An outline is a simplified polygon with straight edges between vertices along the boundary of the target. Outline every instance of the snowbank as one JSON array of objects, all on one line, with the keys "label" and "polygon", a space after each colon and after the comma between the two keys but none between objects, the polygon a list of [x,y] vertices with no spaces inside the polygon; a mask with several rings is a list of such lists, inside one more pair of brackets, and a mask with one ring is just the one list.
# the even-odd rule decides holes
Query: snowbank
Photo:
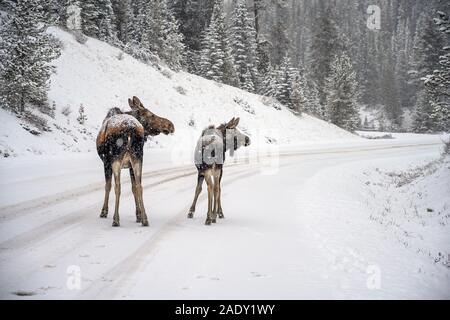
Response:
[{"label": "snowbank", "polygon": [[[436,153],[423,152],[412,155],[398,151],[390,157],[377,160],[376,155],[372,153],[373,161],[359,161],[324,170],[309,180],[298,192],[301,196],[297,204],[315,219],[310,219],[306,227],[316,233],[316,241],[333,268],[328,277],[338,282],[345,293],[339,292],[339,298],[359,297],[379,299],[421,299],[425,298],[448,299],[450,281],[448,244],[450,243],[450,161],[449,157],[436,160]],[[331,231],[327,233],[318,232],[322,229]],[[370,282],[371,278],[379,281]]]}]

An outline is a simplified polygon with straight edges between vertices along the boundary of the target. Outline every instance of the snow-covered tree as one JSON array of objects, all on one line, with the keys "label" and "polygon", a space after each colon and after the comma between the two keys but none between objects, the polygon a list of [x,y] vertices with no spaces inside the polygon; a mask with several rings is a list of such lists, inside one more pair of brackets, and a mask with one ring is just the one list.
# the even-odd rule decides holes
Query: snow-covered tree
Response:
[{"label": "snow-covered tree", "polygon": [[112,7],[114,12],[115,20],[115,24],[117,31],[117,36],[120,41],[125,44],[129,42],[133,39],[134,33],[134,17],[132,4],[133,0],[112,0]]},{"label": "snow-covered tree", "polygon": [[180,26],[179,29],[184,37],[184,43],[189,51],[197,53],[201,48],[202,35],[209,24],[210,23],[213,12],[214,1],[210,0],[169,0],[169,6]]},{"label": "snow-covered tree", "polygon": [[412,64],[417,74],[417,82],[419,82],[421,78],[433,73],[433,72],[439,65],[440,57],[445,51],[441,49],[444,45],[444,36],[438,29],[431,18],[429,12],[424,12],[419,18],[417,35],[413,50],[414,52],[413,56],[414,60]]},{"label": "snow-covered tree", "polygon": [[199,74],[205,77],[220,82],[231,85],[238,85],[230,48],[225,21],[225,17],[223,5],[223,0],[215,0],[213,13],[209,27],[204,32],[202,43],[202,48],[200,53]]},{"label": "snow-covered tree", "polygon": [[432,98],[433,111],[431,116],[434,121],[434,127],[435,131],[450,131],[450,46],[448,46],[450,34],[450,21],[448,15],[443,12],[439,12],[439,18],[433,19],[440,32],[444,34],[447,39],[447,44],[443,49],[445,53],[440,58],[439,65],[441,66],[431,74],[425,77],[424,81],[427,92]]},{"label": "snow-covered tree", "polygon": [[320,104],[319,99],[319,93],[315,83],[310,76],[306,75],[304,77],[306,87],[304,91],[306,100],[306,104],[303,108],[303,112],[321,118],[325,118],[325,107]]},{"label": "snow-covered tree", "polygon": [[85,113],[85,109],[83,104],[81,104],[78,111],[78,115],[77,120],[79,124],[84,125],[87,120],[87,117]]},{"label": "snow-covered tree", "polygon": [[276,65],[281,65],[286,54],[290,54],[290,47],[292,39],[289,35],[289,31],[291,23],[290,18],[288,2],[286,1],[274,1],[272,9],[274,13],[273,21],[271,21],[269,34],[270,38],[270,42],[272,43],[271,49],[272,63]]},{"label": "snow-covered tree", "polygon": [[415,38],[412,63],[412,72],[410,72],[410,79],[411,85],[414,90],[411,95],[416,98],[415,109],[414,130],[418,132],[426,132],[434,129],[429,120],[430,113],[424,117],[424,111],[430,112],[429,107],[432,100],[429,94],[423,91],[426,91],[422,78],[432,74],[435,70],[439,68],[439,62],[440,58],[445,52],[441,49],[444,45],[444,35],[438,29],[431,18],[431,14],[428,10],[420,15],[418,23],[418,31]]},{"label": "snow-covered tree", "polygon": [[66,11],[66,23],[65,25],[69,30],[77,32],[81,32],[82,28],[81,9],[80,5],[78,1],[71,1],[69,5],[67,6]]},{"label": "snow-covered tree", "polygon": [[383,64],[382,69],[381,82],[380,87],[382,95],[382,102],[384,106],[384,110],[387,118],[391,124],[389,130],[399,130],[402,125],[402,121],[403,111],[400,100],[400,94],[397,80],[395,74],[395,70],[391,68],[394,64],[391,59],[392,59],[392,54],[388,52],[387,55],[388,56],[385,64]]},{"label": "snow-covered tree", "polygon": [[112,41],[115,37],[115,28],[113,24],[114,14],[111,2],[111,0],[85,0],[80,2],[81,6],[82,29],[84,33],[88,36],[95,37],[101,40],[108,41]]},{"label": "snow-covered tree", "polygon": [[299,115],[303,112],[308,109],[308,102],[306,90],[307,90],[306,81],[304,74],[299,72],[295,72],[293,80],[291,98],[292,107]]},{"label": "snow-covered tree", "polygon": [[11,12],[3,19],[0,28],[0,97],[2,106],[18,112],[23,112],[26,106],[32,106],[40,108],[48,108],[47,93],[50,76],[53,70],[50,62],[60,55],[60,50],[55,40],[46,31],[47,27],[40,0],[17,0],[11,8]]},{"label": "snow-covered tree", "polygon": [[254,91],[258,88],[259,84],[258,73],[258,60],[256,38],[256,33],[253,19],[250,16],[247,10],[245,0],[236,0],[232,14],[230,34],[232,54],[236,73],[239,80],[239,86],[244,89]]},{"label": "snow-covered tree", "polygon": [[264,78],[265,76],[269,71],[271,65],[270,56],[270,52],[271,46],[270,42],[265,39],[258,39],[257,49],[258,63],[257,69],[260,77]]},{"label": "snow-covered tree", "polygon": [[171,68],[178,69],[183,65],[184,52],[185,48],[183,41],[183,36],[179,31],[179,25],[167,4],[167,0],[153,0],[143,4],[138,15],[137,20],[136,32],[140,37],[138,40],[143,47],[155,53],[168,64]]},{"label": "snow-covered tree", "polygon": [[431,116],[433,111],[433,107],[432,98],[426,90],[422,90],[419,94],[413,118],[413,126],[412,128],[414,132],[423,133],[432,132],[434,126],[433,121]]},{"label": "snow-covered tree", "polygon": [[278,73],[277,86],[277,99],[283,104],[293,109],[292,98],[293,86],[297,73],[298,75],[298,70],[293,67],[291,61],[290,56],[286,55],[281,65]]},{"label": "snow-covered tree", "polygon": [[277,82],[278,78],[278,70],[274,69],[271,64],[269,64],[267,72],[264,74],[262,79],[260,91],[263,95],[270,97],[276,97],[278,93],[278,86]]},{"label": "snow-covered tree", "polygon": [[43,11],[44,12],[46,21],[48,24],[55,25],[59,23],[60,15],[60,9],[61,9],[60,5],[57,0],[47,0],[42,3]]},{"label": "snow-covered tree", "polygon": [[331,71],[330,75],[326,80],[327,102],[327,115],[330,122],[349,131],[354,131],[359,125],[359,116],[357,102],[358,95],[356,77],[351,61],[347,54],[343,53],[342,55],[336,56],[331,65]]},{"label": "snow-covered tree", "polygon": [[308,62],[311,66],[311,73],[317,86],[319,93],[319,99],[321,104],[325,105],[327,92],[324,90],[325,86],[325,79],[330,75],[333,58],[339,51],[340,43],[338,36],[338,31],[333,12],[330,7],[327,9],[322,9],[319,17],[315,23],[315,31],[313,36],[311,52],[311,61]]}]

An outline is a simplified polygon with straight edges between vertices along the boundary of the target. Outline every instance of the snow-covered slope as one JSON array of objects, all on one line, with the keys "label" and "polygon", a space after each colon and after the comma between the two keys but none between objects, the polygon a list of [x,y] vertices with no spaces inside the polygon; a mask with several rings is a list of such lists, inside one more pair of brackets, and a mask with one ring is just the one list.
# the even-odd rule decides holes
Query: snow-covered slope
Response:
[{"label": "snow-covered slope", "polygon": [[[95,151],[94,139],[97,130],[109,108],[114,107],[128,109],[127,98],[135,95],[141,98],[145,106],[158,115],[168,118],[174,122],[176,129],[175,137],[158,137],[148,145],[152,147],[159,145],[169,147],[174,143],[183,148],[192,148],[201,130],[209,124],[220,124],[235,116],[241,117],[240,127],[249,134],[257,145],[270,143],[285,144],[293,144],[319,141],[357,139],[355,136],[327,123],[306,115],[299,118],[283,107],[277,111],[280,106],[269,99],[183,72],[176,73],[168,69],[157,70],[134,59],[130,56],[103,42],[89,38],[85,44],[79,44],[73,35],[55,27],[48,30],[62,42],[62,55],[55,63],[57,69],[51,79],[50,102],[56,104],[56,119],[47,118],[51,131],[35,136],[24,130],[16,118],[1,109],[0,114],[3,123],[0,129],[0,151],[9,155],[40,154],[55,154],[64,151]],[[78,109],[82,103],[88,119],[84,126],[77,123]],[[72,111],[68,116],[61,113],[68,108]]]}]

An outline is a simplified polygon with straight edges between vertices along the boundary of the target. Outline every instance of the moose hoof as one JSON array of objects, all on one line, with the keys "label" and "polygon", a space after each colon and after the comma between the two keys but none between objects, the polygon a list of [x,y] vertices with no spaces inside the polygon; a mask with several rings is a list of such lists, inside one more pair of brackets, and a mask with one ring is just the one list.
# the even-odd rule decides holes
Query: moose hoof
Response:
[{"label": "moose hoof", "polygon": [[146,220],[144,221],[142,221],[142,226],[144,227],[148,227],[149,226],[149,222]]},{"label": "moose hoof", "polygon": [[114,227],[119,227],[120,225],[121,224],[117,221],[114,221],[112,225]]},{"label": "moose hoof", "polygon": [[211,221],[212,220],[208,219],[205,221],[205,225],[211,225]]},{"label": "moose hoof", "polygon": [[217,223],[217,220],[216,219],[212,219],[211,221],[213,224]]},{"label": "moose hoof", "polygon": [[187,216],[189,219],[193,219],[194,213],[195,212],[189,212]]},{"label": "moose hoof", "polygon": [[219,220],[220,219],[224,219],[225,217],[223,213],[218,213]]},{"label": "moose hoof", "polygon": [[109,211],[102,210],[101,215],[100,213],[100,218],[107,218],[108,212]]}]

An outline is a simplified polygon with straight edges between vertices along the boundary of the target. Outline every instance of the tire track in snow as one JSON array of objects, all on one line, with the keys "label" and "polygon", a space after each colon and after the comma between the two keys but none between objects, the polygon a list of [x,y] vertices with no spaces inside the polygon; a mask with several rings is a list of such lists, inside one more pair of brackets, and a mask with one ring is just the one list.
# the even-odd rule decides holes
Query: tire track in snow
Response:
[{"label": "tire track in snow", "polygon": [[[42,246],[42,240],[47,242],[59,239],[67,235],[70,230],[82,227],[83,224],[92,223],[92,209],[97,213],[96,207],[98,206],[90,205],[91,212],[86,211],[86,218],[79,221],[65,220],[66,229],[56,229],[54,234],[49,234],[47,230],[40,230],[42,239],[27,239],[31,241],[30,246],[26,247],[26,243],[22,243],[23,246],[12,249],[10,253],[14,258],[20,260],[20,256],[26,256],[30,250],[39,250]],[[54,250],[50,256],[46,255],[46,265],[60,265],[64,259],[77,251],[84,244],[93,239],[91,238],[84,238],[72,242],[69,247],[64,247],[63,252],[60,250]],[[35,275],[39,273],[40,268],[33,267],[26,272],[22,272],[18,275],[22,279],[32,279]],[[238,175],[244,171],[249,170],[245,167],[228,172],[228,176],[231,177]],[[15,262],[9,260],[7,252],[4,251],[0,253],[3,263],[8,262],[10,264]],[[192,186],[181,188],[178,192],[192,192]],[[178,180],[169,177],[168,181],[163,183],[159,181],[151,185],[167,184],[168,182]],[[94,277],[95,281],[104,281],[105,278],[101,275],[98,277]],[[0,296],[10,297],[10,292],[0,292]],[[165,226],[173,220],[173,218],[163,224],[163,228]],[[137,230],[141,228],[139,224],[136,224]],[[96,215],[94,219],[101,220]],[[186,177],[193,175],[191,174],[185,174]],[[6,265],[3,265],[4,268],[9,269]],[[36,289],[36,292],[40,291],[42,289]],[[150,229],[145,229],[152,232],[154,231]],[[161,227],[155,232],[158,233]],[[187,215],[187,210],[183,213]],[[112,228],[108,223],[108,228]],[[19,281],[18,285],[23,282]],[[21,252],[16,252],[17,249]],[[42,298],[41,294],[38,295]]]},{"label": "tire track in snow", "polygon": [[[182,210],[172,218],[129,255],[125,257],[117,264],[101,275],[100,279],[96,280],[79,294],[84,298],[88,297],[97,298],[101,292],[104,297],[106,292],[108,297],[114,297],[122,288],[123,283],[129,280],[130,274],[134,274],[146,263],[145,259],[152,255],[160,242],[166,237],[170,235],[181,223],[187,219],[188,206]],[[253,176],[260,173],[259,168],[255,169],[245,169],[235,172],[235,177],[226,181],[223,185],[226,186],[239,180]],[[204,191],[198,199],[198,204],[206,199],[207,195]],[[238,172],[252,170],[243,174],[238,174]],[[111,281],[105,281],[101,279],[108,279]]]},{"label": "tire track in snow", "polygon": [[[96,206],[91,204],[82,210],[77,210],[78,214],[83,211],[85,213],[85,217],[78,220],[67,220],[67,216],[61,217],[60,225],[62,227],[56,227],[50,235],[46,236],[48,234],[48,230],[42,229],[40,235],[38,234],[38,239],[45,240],[52,236],[56,237],[60,236],[54,231],[67,231],[67,227],[71,229],[77,227],[84,222],[86,223],[91,221],[92,216],[90,213],[95,210],[95,217],[97,217],[97,211],[94,207],[98,209]],[[177,221],[181,221],[182,217],[186,214],[187,210],[186,210],[176,216],[168,222],[163,225],[163,230],[160,228],[155,232],[158,233],[152,236],[153,240],[157,241],[157,243],[153,245],[157,248],[157,244],[169,234],[173,231],[177,225]],[[289,154],[281,154],[280,157],[289,159],[298,160],[294,157],[301,157],[310,155],[327,154],[331,153],[338,154],[344,154],[354,152],[352,153],[375,151],[374,148],[367,150],[335,150],[323,152],[293,152]],[[403,148],[416,147],[422,147],[435,145],[437,144],[428,144],[426,145],[414,145],[389,147],[377,148],[376,150]],[[155,182],[145,187],[146,188],[167,183],[169,183],[164,180],[168,180],[172,181],[177,180],[176,177],[172,177]],[[72,253],[76,249],[76,245],[65,249],[64,250],[66,255]],[[38,244],[35,249],[39,249],[43,245],[39,245],[39,241],[30,237],[29,239],[34,245]],[[22,243],[18,242],[17,245],[19,250],[24,247],[27,247],[27,243],[23,241],[24,239],[22,237]],[[142,257],[136,250],[135,254],[139,255],[136,259],[140,260],[145,263],[144,258],[148,257],[148,255]],[[98,284],[97,281],[102,281],[101,278],[95,277],[97,280],[92,285],[96,287],[101,286],[102,283]],[[186,172],[183,174],[185,177],[196,174],[195,168],[191,173]],[[128,266],[129,270],[138,270],[139,265],[136,265],[136,267],[132,266]],[[122,283],[128,279],[121,279],[117,286],[114,283],[113,287],[114,286],[119,289],[118,285]],[[239,166],[241,163],[238,163],[227,166],[228,167]],[[127,269],[126,260],[123,260],[124,268]],[[168,169],[164,172],[174,172],[174,169]],[[109,287],[110,283],[103,283],[104,287]],[[239,172],[230,171],[230,176]],[[38,271],[34,270],[31,273],[31,277]],[[117,268],[117,264],[115,268],[114,266],[109,270],[114,270]],[[223,185],[227,185],[232,182],[231,180],[225,184]],[[203,194],[203,198],[200,199],[202,202],[206,194]],[[26,252],[21,252],[21,254],[26,255]],[[118,278],[122,275],[118,272]],[[146,174],[151,174],[156,172],[150,172]],[[131,196],[131,191],[127,193]],[[167,228],[169,232],[164,232]],[[155,248],[151,250],[151,254],[153,252]],[[242,170],[247,170],[249,169],[242,168]],[[96,289],[93,287],[93,292]],[[193,168],[190,165],[189,168]],[[181,169],[177,169],[181,171]],[[163,175],[162,173],[159,175]],[[6,252],[2,252],[2,254]]]},{"label": "tire track in snow", "polygon": [[[101,204],[103,201],[99,197],[99,202],[94,205],[90,205],[74,211],[70,211],[63,215],[33,229],[2,242],[0,242],[0,248],[3,250],[15,250],[23,247],[30,243],[34,245],[56,232],[62,232],[71,226],[91,217],[94,210],[96,212],[96,216],[99,215]],[[145,190],[196,174],[196,172],[189,172],[158,181],[147,185],[143,185],[143,189]],[[129,190],[121,194],[121,201],[127,200],[133,196],[131,191]]]},{"label": "tire track in snow", "polygon": [[[98,182],[79,187],[59,193],[30,200],[20,203],[8,206],[0,207],[1,216],[0,217],[0,221],[6,221],[13,218],[33,213],[34,211],[46,209],[58,204],[64,203],[64,202],[78,198],[91,193],[104,190],[105,184],[103,180],[102,182]],[[192,168],[192,166],[184,166],[186,167],[173,168],[147,172],[143,174],[143,179],[162,176],[168,173],[184,172],[185,171]],[[129,183],[130,181],[129,177],[122,180],[122,183]]]},{"label": "tire track in snow", "polygon": [[[37,210],[42,210],[67,201],[75,199],[94,192],[103,191],[105,182],[101,181],[55,194],[41,197],[26,201],[16,204],[0,207],[0,221],[7,221],[10,219],[32,213]],[[332,154],[361,152],[368,151],[366,152],[381,150],[417,147],[425,147],[439,145],[441,143],[426,143],[428,144],[383,146],[378,146],[361,149],[334,150],[326,151],[322,150],[314,151],[305,151],[281,153],[279,157],[291,157],[326,154]],[[192,168],[192,164],[180,167],[163,169],[143,173],[143,179],[162,176],[168,173],[183,172]],[[241,164],[250,159],[242,159],[226,167],[232,167]],[[131,181],[128,176],[121,183],[127,183]],[[272,156],[262,155],[259,159],[266,159]],[[40,181],[45,178],[39,178]]]},{"label": "tire track in snow", "polygon": [[[57,231],[62,231],[72,224],[76,224],[87,217],[98,205],[97,202],[95,206],[91,205],[69,212],[62,216],[48,222],[22,234],[13,237],[0,243],[0,249],[5,250],[11,250],[26,246],[29,243],[39,242],[48,237]],[[26,202],[21,205],[15,206],[18,211],[15,215],[11,210],[8,214],[14,216],[9,218],[0,217],[0,221],[5,221],[25,215],[30,215],[36,211],[46,209],[58,204],[81,197],[82,196],[97,191],[103,191],[104,187],[104,182],[96,184],[95,190],[89,189],[76,188],[81,192],[69,191],[55,195],[49,201],[47,197],[39,198],[45,202],[30,208],[30,204],[38,201],[38,199]],[[410,145],[390,146],[351,150],[336,150],[317,152],[296,152],[280,154],[280,157],[285,159],[326,154],[344,154],[385,150],[402,148],[421,147],[428,147],[438,144],[420,144],[418,145]],[[149,178],[163,176],[168,173],[179,172],[184,173],[142,186],[144,190],[197,174],[197,171],[190,166],[172,169],[172,168],[148,172],[143,174],[144,178]],[[245,166],[248,159],[241,159],[227,166],[227,168],[232,168],[241,166]],[[127,199],[133,194],[129,189],[123,194],[121,199]],[[259,159],[268,158],[271,156],[263,156]],[[101,196],[98,203],[103,201]],[[123,182],[129,182],[129,178]],[[29,211],[27,208],[34,209]]]},{"label": "tire track in snow", "polygon": [[[0,243],[0,250],[4,252],[26,248],[30,245],[33,246],[58,233],[66,232],[68,228],[70,229],[79,225],[80,223],[89,221],[94,210],[96,218],[99,214],[103,200],[99,198],[99,202],[67,213],[62,216],[41,225],[11,238]],[[142,186],[144,190],[150,189],[162,185],[190,176],[194,176],[197,175],[197,171],[191,171]],[[128,200],[134,196],[129,189],[127,192],[123,192],[121,196],[121,201]],[[236,174],[246,169],[242,169],[229,174]],[[110,207],[111,211],[114,208]]]},{"label": "tire track in snow", "polygon": [[[131,254],[127,256],[114,266],[104,273],[102,275],[99,280],[94,280],[79,296],[84,298],[121,298],[116,296],[132,286],[125,283],[132,281],[130,276],[134,275],[151,260],[151,256],[155,254],[159,244],[173,233],[182,223],[186,218],[189,207],[186,207],[170,220],[143,243]],[[280,158],[284,158],[290,162],[280,164],[280,167],[288,167],[298,165],[297,160],[303,156],[327,154],[337,154],[360,153],[396,149],[429,147],[437,144],[425,144],[423,145],[408,145],[370,148],[355,150],[334,150],[323,152],[296,152],[285,154],[280,154]],[[241,179],[250,177],[259,173],[260,167],[253,169],[245,169],[252,171],[237,176],[227,181],[223,186],[226,186]],[[199,202],[204,201],[207,195],[204,192],[199,198]]]}]

